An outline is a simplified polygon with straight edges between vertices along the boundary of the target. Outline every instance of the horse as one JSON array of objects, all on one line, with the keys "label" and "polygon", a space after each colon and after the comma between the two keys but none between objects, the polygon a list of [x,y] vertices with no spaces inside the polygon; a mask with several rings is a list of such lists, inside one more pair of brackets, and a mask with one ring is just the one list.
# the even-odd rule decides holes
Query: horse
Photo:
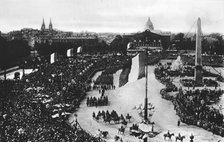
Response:
[{"label": "horse", "polygon": [[119,142],[117,141],[121,138],[118,136],[116,134],[114,138],[115,142]]},{"label": "horse", "polygon": [[127,121],[123,120],[121,123],[125,126],[127,126]]},{"label": "horse", "polygon": [[99,120],[100,119],[98,115],[93,118],[98,122]]},{"label": "horse", "polygon": [[183,139],[186,137],[184,136],[176,136],[176,141],[177,142],[177,140],[181,140],[179,141],[183,142]]},{"label": "horse", "polygon": [[121,114],[120,118],[121,120],[125,120],[123,115]]},{"label": "horse", "polygon": [[111,118],[110,117],[106,117],[104,120],[105,124],[107,121],[110,125]]},{"label": "horse", "polygon": [[102,131],[99,129],[98,128],[99,134],[99,136],[102,136],[103,138],[107,138],[108,132],[109,131]]},{"label": "horse", "polygon": [[137,137],[139,137],[142,133],[140,131],[132,129],[131,131],[130,129],[130,135]]},{"label": "horse", "polygon": [[120,121],[120,117],[116,116],[118,117],[114,117],[111,119],[115,122],[113,123],[119,123]]},{"label": "horse", "polygon": [[122,125],[121,128],[118,128],[118,135],[120,133],[124,134],[125,130],[125,129]]},{"label": "horse", "polygon": [[190,142],[193,142],[194,137],[192,133],[190,137]]},{"label": "horse", "polygon": [[95,112],[92,113],[92,114],[93,119],[94,118],[96,117]]},{"label": "horse", "polygon": [[130,123],[131,116],[128,114],[127,113],[126,119],[130,120],[129,121]]},{"label": "horse", "polygon": [[172,137],[173,135],[174,137],[174,133],[167,133],[165,134],[164,135],[164,139],[165,141],[167,136],[170,140]]}]

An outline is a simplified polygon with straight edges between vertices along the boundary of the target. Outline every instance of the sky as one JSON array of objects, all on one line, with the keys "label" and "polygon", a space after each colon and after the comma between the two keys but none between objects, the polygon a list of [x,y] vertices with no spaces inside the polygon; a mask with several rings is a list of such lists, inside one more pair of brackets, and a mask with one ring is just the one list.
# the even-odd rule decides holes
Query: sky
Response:
[{"label": "sky", "polygon": [[148,17],[150,17],[155,29],[163,31],[178,32],[195,32],[196,26],[194,24],[198,17],[201,17],[203,33],[209,33],[218,32],[224,34],[224,0],[0,0],[0,31],[7,32],[14,30],[19,30],[23,28],[29,28],[40,29],[44,17],[46,26],[48,26],[51,17],[54,28],[59,30],[77,32],[83,31],[100,32],[113,32],[126,33],[143,31]]}]

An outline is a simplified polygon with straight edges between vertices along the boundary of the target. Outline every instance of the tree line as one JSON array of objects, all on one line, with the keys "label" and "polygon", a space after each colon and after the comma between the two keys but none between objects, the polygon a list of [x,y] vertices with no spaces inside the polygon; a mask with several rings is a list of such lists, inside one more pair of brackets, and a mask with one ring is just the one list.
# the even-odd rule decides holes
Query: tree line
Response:
[{"label": "tree line", "polygon": [[[204,36],[202,36],[202,53],[211,54],[224,55],[224,39],[221,37],[223,36],[218,33],[214,33]],[[174,35],[171,38],[171,43],[170,47],[179,50],[195,50],[196,40],[196,35],[190,36],[192,37],[188,37],[183,33],[179,33]]]},{"label": "tree line", "polygon": [[104,52],[108,51],[108,46],[105,41],[104,41],[97,39],[93,41],[86,41],[68,42],[55,42],[51,43],[47,41],[43,43],[44,42],[38,43],[36,41],[35,46],[36,50],[37,49],[39,55],[43,56],[48,55],[55,52],[59,53],[61,55],[66,56],[67,50],[73,48],[74,54],[78,53],[77,52],[77,48],[81,46],[82,47],[82,51],[86,53],[91,53]]},{"label": "tree line", "polygon": [[26,57],[30,54],[30,47],[28,46],[28,42],[24,40],[16,40],[18,39],[12,40],[7,40],[0,36],[0,68],[3,69],[10,67],[15,64],[16,61],[21,60],[21,58]]},{"label": "tree line", "polygon": [[[130,39],[122,37],[121,35],[117,35],[112,42],[108,45],[104,40],[97,38],[93,41],[87,40],[78,41],[73,43],[67,42],[60,42],[56,43],[56,42],[51,43],[47,41],[44,43],[35,43],[35,48],[40,56],[45,56],[49,55],[54,52],[56,52],[62,55],[66,56],[67,49],[73,48],[75,55],[78,47],[82,46],[83,52],[96,54],[97,53],[115,53],[119,52],[122,54],[126,55],[127,51],[127,45],[130,41]],[[1,68],[6,68],[10,67],[22,58],[27,57],[30,53],[30,48],[27,41],[23,40],[7,40],[0,36],[0,62]],[[202,53],[211,54],[224,55],[224,40],[219,33],[214,33],[202,37]],[[195,50],[196,36],[187,37],[184,33],[178,33],[171,36],[171,41],[170,48],[180,50]]]}]

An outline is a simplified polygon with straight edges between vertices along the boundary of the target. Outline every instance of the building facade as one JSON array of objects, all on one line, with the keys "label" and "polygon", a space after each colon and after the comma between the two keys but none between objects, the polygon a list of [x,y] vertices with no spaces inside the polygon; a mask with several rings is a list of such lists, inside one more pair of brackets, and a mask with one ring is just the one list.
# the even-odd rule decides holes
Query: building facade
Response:
[{"label": "building facade", "polygon": [[146,23],[145,30],[145,31],[138,33],[137,33],[130,35],[124,35],[124,38],[126,38],[130,41],[129,44],[130,50],[132,49],[136,50],[140,50],[146,48],[155,48],[166,49],[168,48],[170,44],[170,40],[171,34],[170,32],[163,32],[158,30],[154,30],[154,27],[149,17]]},{"label": "building facade", "polygon": [[44,43],[48,42],[49,44],[56,43],[69,43],[77,45],[80,45],[78,46],[88,43],[93,43],[98,41],[98,40],[97,36],[88,34],[82,34],[84,33],[78,34],[74,34],[71,32],[66,32],[58,31],[53,29],[53,25],[51,20],[51,18],[49,23],[48,30],[45,25],[44,18],[41,26],[40,33],[37,39],[36,38],[36,42],[40,43]]}]

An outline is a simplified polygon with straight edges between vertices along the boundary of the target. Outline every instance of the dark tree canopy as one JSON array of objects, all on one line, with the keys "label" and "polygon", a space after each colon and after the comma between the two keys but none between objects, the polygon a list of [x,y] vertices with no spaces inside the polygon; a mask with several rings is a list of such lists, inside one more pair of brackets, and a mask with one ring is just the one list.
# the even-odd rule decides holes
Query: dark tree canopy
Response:
[{"label": "dark tree canopy", "polygon": [[27,41],[23,40],[12,40],[8,41],[5,39],[1,37],[0,38],[0,62],[1,68],[5,68],[10,67],[11,63],[17,61],[22,58],[28,56],[30,53],[30,47],[28,45]]},{"label": "dark tree canopy", "polygon": [[117,35],[113,41],[111,42],[110,47],[111,52],[112,51],[119,52],[123,54],[126,54],[127,50],[126,52],[127,48],[127,44],[130,42],[129,39],[125,38],[124,39],[121,35]]},{"label": "dark tree canopy", "polygon": [[40,55],[48,55],[55,52],[59,53],[61,55],[66,56],[67,49],[69,49],[73,48],[74,50],[74,54],[76,54],[77,48],[81,46],[82,46],[83,50],[83,52],[88,53],[107,52],[108,50],[108,46],[105,41],[99,39],[95,39],[97,40],[91,42],[87,41],[79,42],[54,42],[50,44],[49,42],[41,43],[36,43],[35,46],[37,50]]},{"label": "dark tree canopy", "polygon": [[[213,54],[215,54],[224,55],[224,40],[220,34],[216,33],[211,33],[213,34],[207,35],[202,37],[202,53]],[[173,46],[178,50],[195,50],[196,40],[196,36],[194,35],[191,37],[185,37],[183,33],[179,33],[175,35],[174,35],[171,41],[172,46]]]}]

